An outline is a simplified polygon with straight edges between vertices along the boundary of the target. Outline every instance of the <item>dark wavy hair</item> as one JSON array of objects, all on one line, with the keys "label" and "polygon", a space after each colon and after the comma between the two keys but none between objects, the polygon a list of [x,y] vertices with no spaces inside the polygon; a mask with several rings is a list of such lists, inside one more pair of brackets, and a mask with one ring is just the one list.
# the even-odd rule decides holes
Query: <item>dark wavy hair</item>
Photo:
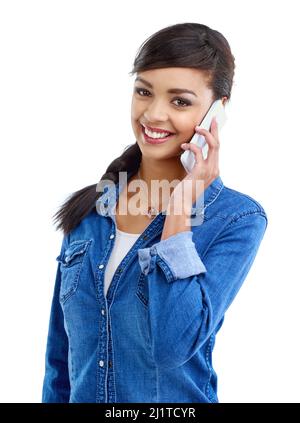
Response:
[{"label": "dark wavy hair", "polygon": [[[207,87],[211,89],[215,100],[220,99],[225,96],[230,100],[235,66],[235,59],[232,53],[228,42],[221,33],[205,25],[197,23],[179,23],[164,28],[158,31],[145,40],[138,50],[130,75],[152,69],[172,67],[184,67],[200,69],[207,77]],[[83,218],[96,208],[96,202],[100,196],[99,189],[101,182],[108,179],[117,184],[120,171],[124,171],[131,175],[136,173],[140,165],[142,154],[137,142],[126,147],[122,154],[111,162],[97,184],[88,185],[70,195],[54,215],[54,223],[58,223],[56,230],[62,230],[64,235],[68,235],[80,222]]]}]

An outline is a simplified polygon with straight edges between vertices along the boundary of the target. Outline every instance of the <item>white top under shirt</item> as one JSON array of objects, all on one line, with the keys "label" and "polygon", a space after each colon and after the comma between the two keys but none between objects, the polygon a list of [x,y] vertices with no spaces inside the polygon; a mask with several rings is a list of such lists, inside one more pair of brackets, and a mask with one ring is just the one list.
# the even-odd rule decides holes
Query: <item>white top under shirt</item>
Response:
[{"label": "white top under shirt", "polygon": [[136,241],[141,234],[134,234],[121,231],[116,227],[116,234],[114,246],[112,250],[111,254],[106,267],[104,277],[104,295],[106,296],[109,286],[116,270],[118,266],[122,260]]}]

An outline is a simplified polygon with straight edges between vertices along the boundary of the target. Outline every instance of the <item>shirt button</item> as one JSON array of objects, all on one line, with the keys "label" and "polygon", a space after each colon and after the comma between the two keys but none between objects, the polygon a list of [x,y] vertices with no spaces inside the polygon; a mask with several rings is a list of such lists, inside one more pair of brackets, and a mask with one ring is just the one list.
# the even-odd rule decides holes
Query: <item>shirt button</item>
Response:
[{"label": "shirt button", "polygon": [[105,266],[102,264],[100,266],[99,264],[99,269],[101,269]]},{"label": "shirt button", "polygon": [[110,237],[110,239],[113,239],[114,238],[114,234],[111,234]]},{"label": "shirt button", "polygon": [[101,311],[102,315],[105,315],[105,310],[103,308]]},{"label": "shirt button", "polygon": [[104,366],[104,361],[102,360],[99,361],[99,366],[102,367]]}]

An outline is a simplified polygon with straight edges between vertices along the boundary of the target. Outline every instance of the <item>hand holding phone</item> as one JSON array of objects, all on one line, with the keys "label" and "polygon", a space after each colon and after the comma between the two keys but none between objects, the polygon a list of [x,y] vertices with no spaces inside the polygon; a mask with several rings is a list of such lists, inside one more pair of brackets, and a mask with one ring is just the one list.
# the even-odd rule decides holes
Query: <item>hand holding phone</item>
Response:
[{"label": "hand holding phone", "polygon": [[[222,128],[225,123],[227,119],[225,112],[225,108],[221,100],[216,100],[211,106],[199,126],[209,131],[212,121],[213,117],[215,116],[217,121],[218,127],[218,132]],[[187,172],[187,174],[191,172],[194,166],[195,162],[195,157],[193,152],[187,149],[180,157],[182,164]],[[189,143],[193,143],[202,148],[202,151],[204,160],[207,158],[208,148],[205,138],[202,134],[195,133]]]}]

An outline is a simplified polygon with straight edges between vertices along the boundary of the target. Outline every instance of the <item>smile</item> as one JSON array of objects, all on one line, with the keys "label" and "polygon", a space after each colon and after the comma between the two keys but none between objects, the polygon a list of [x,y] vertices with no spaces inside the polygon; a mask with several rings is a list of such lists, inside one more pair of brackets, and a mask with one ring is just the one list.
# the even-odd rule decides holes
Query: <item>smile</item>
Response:
[{"label": "smile", "polygon": [[176,134],[173,134],[169,132],[161,132],[159,133],[150,131],[143,125],[141,125],[144,138],[147,143],[154,144],[161,144],[165,142],[174,136]]},{"label": "smile", "polygon": [[174,133],[170,131],[163,129],[158,128],[150,127],[146,125],[142,124],[142,125],[145,129],[146,133],[154,138],[158,136],[165,137],[169,135],[174,135]]}]

